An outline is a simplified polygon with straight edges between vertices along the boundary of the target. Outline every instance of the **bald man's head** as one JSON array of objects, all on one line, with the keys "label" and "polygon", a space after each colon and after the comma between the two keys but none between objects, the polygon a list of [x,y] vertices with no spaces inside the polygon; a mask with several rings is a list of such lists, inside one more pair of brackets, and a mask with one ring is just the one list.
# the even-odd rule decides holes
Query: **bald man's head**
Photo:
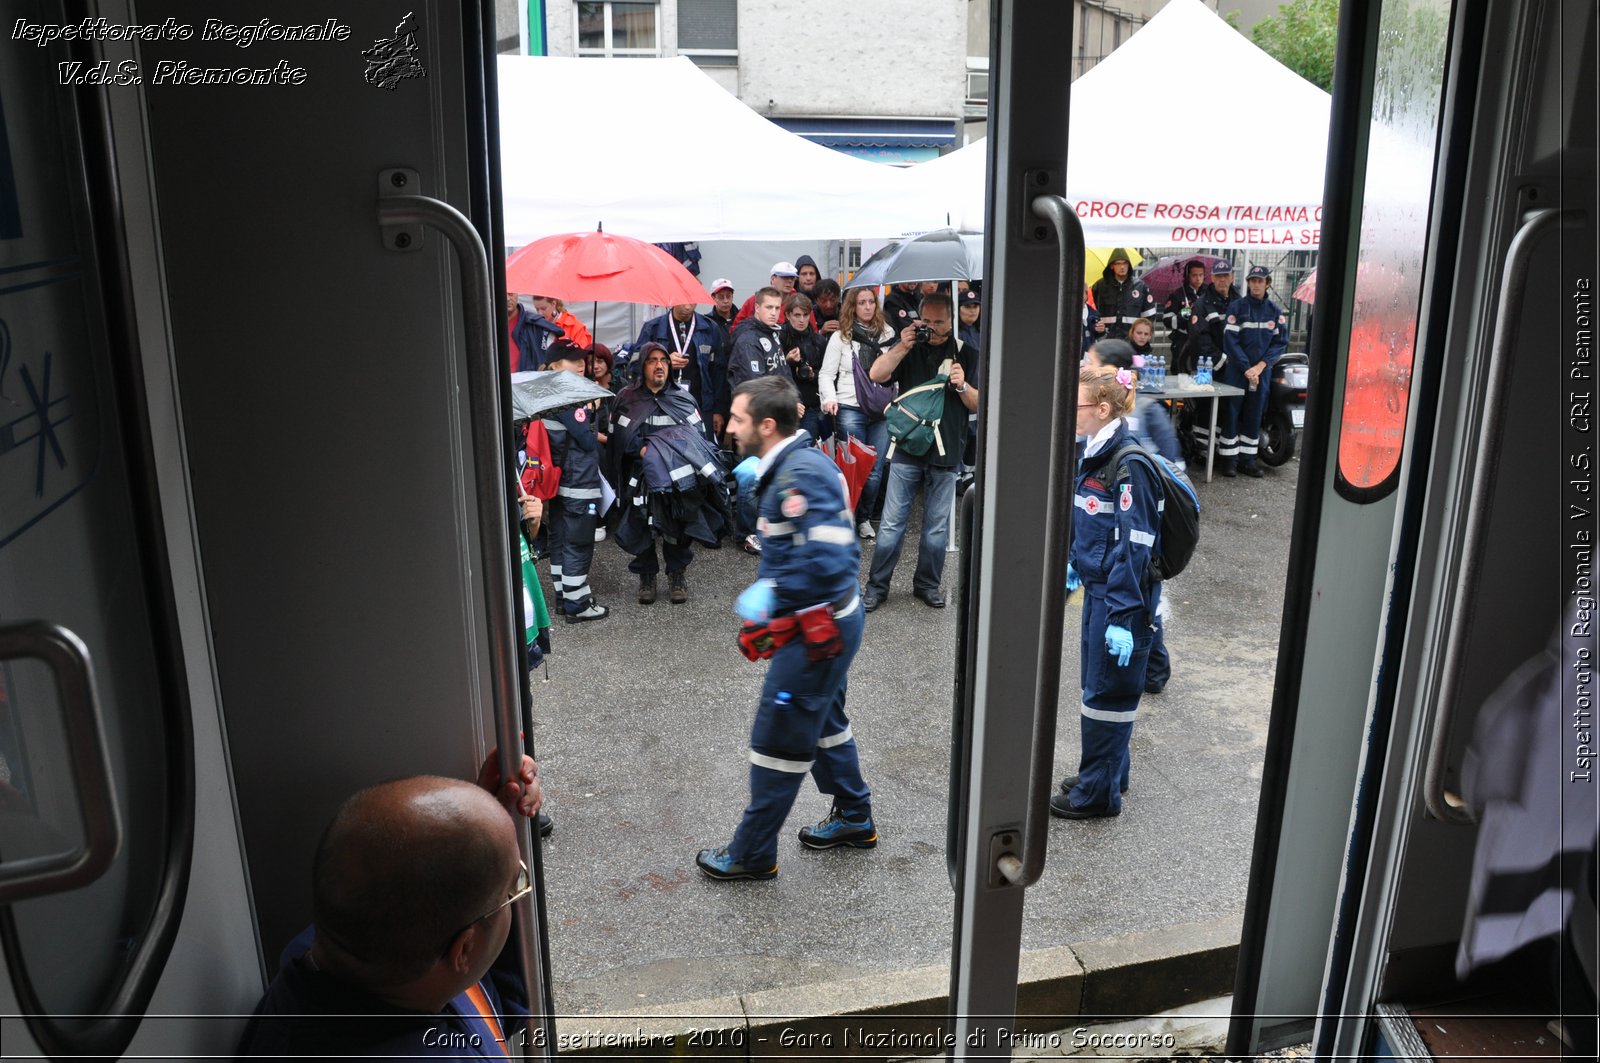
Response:
[{"label": "bald man's head", "polygon": [[516,833],[510,816],[490,794],[475,785],[445,778],[421,776],[381,784],[357,793],[344,804],[320,840],[314,862],[313,911],[319,945],[362,981],[400,982],[419,975],[442,954],[457,933],[504,900],[507,886],[519,870]]}]

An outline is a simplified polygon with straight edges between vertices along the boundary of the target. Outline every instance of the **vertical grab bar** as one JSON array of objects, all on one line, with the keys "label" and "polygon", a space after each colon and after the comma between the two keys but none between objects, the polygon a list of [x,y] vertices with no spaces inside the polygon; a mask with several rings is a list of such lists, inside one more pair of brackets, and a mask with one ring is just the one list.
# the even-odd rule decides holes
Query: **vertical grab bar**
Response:
[{"label": "vertical grab bar", "polygon": [[1060,679],[1060,658],[1064,621],[1064,588],[1071,515],[1070,493],[1073,474],[1074,421],[1065,414],[1070,410],[1074,418],[1082,341],[1081,312],[1075,319],[1070,311],[1081,306],[1085,260],[1081,223],[1070,205],[1060,195],[1044,194],[1031,200],[1033,214],[1050,222],[1055,230],[1060,256],[1056,323],[1057,339],[1053,379],[1055,391],[1049,443],[1044,540],[1046,545],[1043,599],[1039,621],[1038,678],[1035,696],[1029,799],[1022,856],[1002,856],[997,864],[999,872],[1014,885],[1028,887],[1038,880],[1044,867]]},{"label": "vertical grab bar", "polygon": [[[518,777],[523,749],[518,695],[515,617],[511,594],[512,576],[507,498],[509,480],[503,464],[498,358],[491,356],[495,312],[487,254],[478,232],[464,215],[446,202],[424,196],[398,195],[381,197],[378,212],[380,226],[432,225],[454,246],[462,273],[469,398],[476,490],[480,516],[479,531],[500,776],[503,781]],[[544,999],[543,968],[535,916],[535,899],[531,893],[513,904],[521,937],[521,964],[532,1026]],[[518,846],[524,862],[531,864],[534,841],[531,822],[517,817]],[[521,1047],[527,1059],[547,1059],[547,1038],[530,1034]]]},{"label": "vertical grab bar", "polygon": [[1460,562],[1457,569],[1434,725],[1430,737],[1425,769],[1424,800],[1429,813],[1443,822],[1466,824],[1475,822],[1469,812],[1451,806],[1444,800],[1444,777],[1452,722],[1466,658],[1466,646],[1488,532],[1488,519],[1498,476],[1498,447],[1505,426],[1513,332],[1519,321],[1535,240],[1555,221],[1572,219],[1557,209],[1542,209],[1528,213],[1509,245],[1495,321],[1483,414],[1479,426]]},{"label": "vertical grab bar", "polygon": [[32,621],[0,627],[0,660],[31,658],[45,662],[54,676],[60,698],[72,778],[81,806],[84,842],[69,852],[8,860],[0,871],[0,906],[29,898],[79,888],[96,880],[111,866],[122,843],[121,825],[88,648],[72,631],[50,622]]}]

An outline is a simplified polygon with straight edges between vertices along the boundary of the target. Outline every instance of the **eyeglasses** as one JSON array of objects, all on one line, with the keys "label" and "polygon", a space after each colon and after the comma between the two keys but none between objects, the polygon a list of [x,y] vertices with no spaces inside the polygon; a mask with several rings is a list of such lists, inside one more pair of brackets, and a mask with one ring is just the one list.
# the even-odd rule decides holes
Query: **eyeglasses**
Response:
[{"label": "eyeglasses", "polygon": [[503,909],[532,893],[533,887],[529,870],[525,862],[519,861],[519,873],[514,883],[512,892],[503,902],[474,920],[468,926],[475,924],[493,916]]}]

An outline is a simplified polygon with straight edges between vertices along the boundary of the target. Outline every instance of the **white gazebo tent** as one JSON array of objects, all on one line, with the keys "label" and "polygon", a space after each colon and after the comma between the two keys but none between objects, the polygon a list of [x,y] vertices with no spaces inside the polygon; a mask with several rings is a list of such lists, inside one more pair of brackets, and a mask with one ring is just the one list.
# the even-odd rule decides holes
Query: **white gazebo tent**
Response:
[{"label": "white gazebo tent", "polygon": [[[666,59],[583,59],[501,56],[498,69],[503,193],[507,242],[515,246],[552,233],[588,230],[603,222],[605,229],[653,242],[726,239],[775,241],[898,236],[944,226],[945,215],[908,197],[903,171],[843,155],[784,130],[747,107],[682,57]],[[717,129],[715,151],[692,130]]]},{"label": "white gazebo tent", "polygon": [[[1319,241],[1321,203],[1331,98],[1244,38],[1198,0],[1172,0],[1141,29],[1072,85],[1067,193],[1082,222],[1088,246],[1173,246],[1314,249]],[[980,141],[905,173],[912,201],[931,202],[934,213],[949,214],[955,226],[970,232],[984,229],[986,141]],[[1160,150],[1135,151],[1128,143],[1129,134],[1160,128]],[[1188,144],[1192,166],[1173,166],[1169,147]],[[1176,120],[1179,100],[1189,100],[1190,131]],[[1226,103],[1218,103],[1220,85],[1229,88]]]}]

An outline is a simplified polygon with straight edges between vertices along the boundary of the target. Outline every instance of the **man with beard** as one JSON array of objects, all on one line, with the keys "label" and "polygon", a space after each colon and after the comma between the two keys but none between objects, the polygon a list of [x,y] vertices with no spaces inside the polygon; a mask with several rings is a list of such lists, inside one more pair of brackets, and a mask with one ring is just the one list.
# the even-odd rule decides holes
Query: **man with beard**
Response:
[{"label": "man with beard", "polygon": [[[648,343],[657,343],[669,352],[672,384],[688,389],[703,417],[712,417],[715,409],[716,389],[714,371],[717,366],[724,365],[722,331],[711,319],[696,312],[694,304],[673,306],[667,313],[651,319],[644,324],[635,343],[635,349],[640,350]],[[713,428],[720,434],[720,417],[713,421]]]},{"label": "man with beard", "polygon": [[797,430],[797,391],[786,378],[764,377],[742,384],[734,394],[729,425],[743,454],[758,458],[756,480],[763,547],[758,579],[740,595],[736,609],[744,621],[739,642],[749,660],[771,659],[751,736],[750,801],[729,844],[699,852],[695,863],[714,880],[769,879],[777,876],[777,836],[808,772],[821,792],[832,796],[832,809],[820,823],[800,829],[799,840],[807,849],[872,848],[877,844],[870,790],[861,774],[856,744],[844,709],[848,671],[863,638],[864,618],[856,583],[861,558],[844,482],[836,466]]},{"label": "man with beard", "polygon": [[1131,259],[1125,249],[1117,248],[1112,252],[1100,281],[1096,282],[1092,290],[1094,304],[1101,318],[1096,327],[1105,338],[1125,338],[1129,327],[1141,317],[1154,318],[1159,312],[1153,297],[1143,282],[1133,279]]},{"label": "man with beard", "polygon": [[[689,425],[700,432],[702,419],[687,392],[669,383],[671,355],[658,344],[648,342],[640,352],[641,380],[623,389],[617,396],[614,423],[624,458],[624,503],[632,505],[644,490],[642,467],[644,453],[654,432],[669,425]],[[653,530],[645,550],[636,554],[628,569],[640,577],[637,601],[644,605],[654,604],[658,593],[658,576],[663,560],[669,577],[669,597],[672,604],[684,604],[688,599],[685,571],[693,559],[692,542],[686,537],[670,537]],[[656,541],[660,542],[661,562],[657,559]]]}]

